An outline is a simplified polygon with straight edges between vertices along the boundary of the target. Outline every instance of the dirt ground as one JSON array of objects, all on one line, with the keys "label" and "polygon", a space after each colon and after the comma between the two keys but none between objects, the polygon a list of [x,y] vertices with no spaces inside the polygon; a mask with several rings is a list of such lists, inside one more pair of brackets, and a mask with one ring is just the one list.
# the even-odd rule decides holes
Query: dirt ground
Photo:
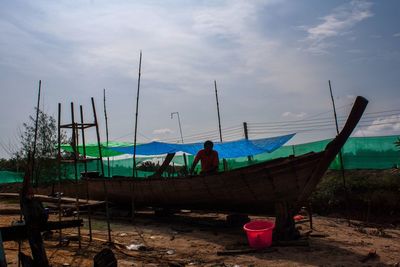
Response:
[{"label": "dirt ground", "polygon": [[[395,226],[382,228],[348,225],[347,220],[314,216],[314,230],[308,240],[310,246],[303,246],[275,247],[267,252],[225,256],[218,256],[217,252],[229,249],[248,249],[246,235],[241,227],[227,226],[225,219],[227,214],[192,212],[188,211],[166,217],[155,216],[153,212],[138,212],[133,224],[127,219],[116,219],[114,215],[111,222],[112,239],[116,244],[112,249],[118,261],[118,266],[271,266],[399,266],[400,258],[400,228]],[[82,246],[80,250],[76,239],[72,238],[67,246],[58,246],[58,233],[54,232],[53,236],[47,239],[45,243],[47,254],[52,266],[93,266],[93,256],[103,248],[107,246],[103,240],[107,240],[107,228],[106,221],[99,215],[92,220],[94,241],[89,242],[87,217],[84,217],[84,226],[82,230]],[[17,259],[18,243],[14,241],[4,243],[5,250],[8,266],[18,266]],[[0,226],[6,226],[19,219],[19,215],[0,215]],[[7,202],[0,202],[0,211],[6,209],[18,209],[18,205]],[[129,250],[125,247],[132,244],[142,245],[147,249],[142,251]],[[371,251],[376,251],[377,256],[364,263],[360,262]],[[63,235],[69,237],[78,235],[76,229],[63,230]],[[303,233],[310,230],[308,222],[298,224]],[[22,252],[30,254],[29,244],[26,240],[22,245]],[[50,220],[57,220],[57,215],[51,215]],[[250,216],[251,219],[261,218],[256,216]],[[72,219],[66,217],[62,219]]]}]

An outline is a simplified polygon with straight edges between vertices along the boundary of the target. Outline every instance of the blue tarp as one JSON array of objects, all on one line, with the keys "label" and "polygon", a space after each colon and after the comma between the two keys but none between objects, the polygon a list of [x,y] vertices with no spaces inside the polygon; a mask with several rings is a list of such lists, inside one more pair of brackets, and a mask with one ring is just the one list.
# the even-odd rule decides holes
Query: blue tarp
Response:
[{"label": "blue tarp", "polygon": [[[273,151],[279,148],[294,136],[296,134],[291,134],[287,135],[268,138],[249,140],[243,139],[234,141],[219,143],[221,142],[214,143],[214,148],[218,153],[220,158],[234,158],[250,156]],[[170,153],[183,152],[194,155],[200,150],[203,149],[203,143],[179,144],[175,144],[159,142],[150,142],[152,143],[143,144],[136,146],[136,155],[160,155]],[[125,154],[133,154],[133,146],[127,146],[125,147],[118,147],[108,148]]]}]

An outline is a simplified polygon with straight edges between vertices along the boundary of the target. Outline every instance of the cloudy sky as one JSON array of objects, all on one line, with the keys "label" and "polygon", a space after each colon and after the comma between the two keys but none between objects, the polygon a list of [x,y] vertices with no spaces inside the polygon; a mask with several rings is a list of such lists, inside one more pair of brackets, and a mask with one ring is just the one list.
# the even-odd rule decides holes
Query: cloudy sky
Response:
[{"label": "cloudy sky", "polygon": [[[139,141],[180,139],[177,118],[171,119],[171,112],[180,111],[184,138],[189,142],[206,138],[217,139],[217,117],[213,81],[217,80],[220,102],[221,116],[225,139],[236,139],[242,136],[241,122],[249,122],[250,137],[272,136],[293,131],[299,132],[292,142],[298,143],[335,136],[331,111],[328,80],[332,81],[339,116],[346,116],[356,95],[362,95],[370,100],[367,117],[354,134],[358,136],[400,134],[400,26],[399,22],[400,2],[395,0],[379,1],[262,0],[246,1],[104,1],[100,0],[82,1],[36,1],[2,0],[0,12],[0,134],[0,141],[3,147],[18,143],[17,138],[22,124],[35,109],[38,80],[42,80],[41,108],[46,112],[57,117],[57,102],[63,105],[63,123],[70,120],[69,104],[83,105],[88,120],[91,120],[90,97],[94,96],[104,137],[104,123],[102,101],[103,88],[107,89],[107,107],[111,139],[118,141],[133,141],[133,135],[139,52],[143,51],[142,74],[139,114]],[[7,152],[0,147],[0,156],[7,156]]]}]

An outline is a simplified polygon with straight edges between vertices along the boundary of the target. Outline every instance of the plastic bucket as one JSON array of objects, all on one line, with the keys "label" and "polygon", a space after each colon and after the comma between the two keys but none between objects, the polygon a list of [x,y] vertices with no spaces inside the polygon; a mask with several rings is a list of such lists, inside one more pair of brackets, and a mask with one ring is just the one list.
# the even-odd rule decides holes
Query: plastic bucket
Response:
[{"label": "plastic bucket", "polygon": [[264,220],[265,221],[253,221],[248,223],[243,226],[243,229],[246,231],[249,244],[250,247],[257,249],[263,249],[271,246],[272,242],[272,232],[275,226],[276,225],[272,222]]}]

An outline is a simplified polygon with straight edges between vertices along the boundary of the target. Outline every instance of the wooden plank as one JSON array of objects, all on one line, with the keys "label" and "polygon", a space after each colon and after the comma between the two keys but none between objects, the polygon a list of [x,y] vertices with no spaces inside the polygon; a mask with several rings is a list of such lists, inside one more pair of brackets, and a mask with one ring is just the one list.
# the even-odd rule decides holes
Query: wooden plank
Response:
[{"label": "wooden plank", "polygon": [[[40,201],[43,202],[58,203],[59,199],[58,197],[54,197],[43,195],[35,194],[34,197]],[[104,203],[104,201],[100,201],[92,200],[87,201],[86,199],[79,199],[79,203],[83,205],[100,205]],[[0,197],[15,198],[19,198],[19,194],[17,193],[0,193]],[[66,197],[62,197],[61,200],[62,203],[76,203],[76,199],[74,198]]]},{"label": "wooden plank", "polygon": [[[25,225],[14,225],[16,226],[12,226],[0,227],[0,234],[1,234],[3,238],[3,242],[7,241],[11,241],[27,239],[28,237],[28,227]],[[59,229],[72,228],[80,226],[83,226],[83,220],[67,220],[60,222],[56,221],[52,221],[48,222],[44,225],[41,227],[40,231],[49,231]]]}]

